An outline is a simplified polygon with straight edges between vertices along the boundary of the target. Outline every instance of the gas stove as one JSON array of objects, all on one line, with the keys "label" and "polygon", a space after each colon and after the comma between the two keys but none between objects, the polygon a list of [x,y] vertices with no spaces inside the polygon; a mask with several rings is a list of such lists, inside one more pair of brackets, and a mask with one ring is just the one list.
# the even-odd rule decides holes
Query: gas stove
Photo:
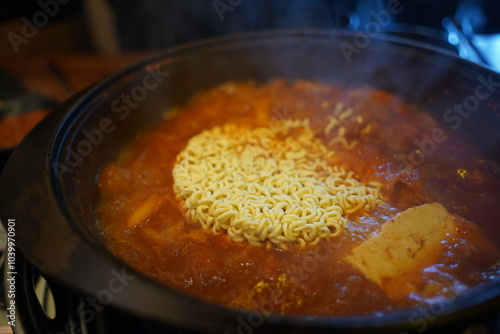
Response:
[{"label": "gas stove", "polygon": [[430,1],[414,2],[410,0],[404,1],[383,1],[379,0],[374,2],[370,1],[355,1],[354,8],[346,9],[345,19],[342,28],[356,31],[369,37],[372,35],[385,34],[399,37],[425,44],[431,47],[436,47],[470,61],[500,72],[500,3],[493,1],[448,1],[444,3],[439,2],[434,4]]}]

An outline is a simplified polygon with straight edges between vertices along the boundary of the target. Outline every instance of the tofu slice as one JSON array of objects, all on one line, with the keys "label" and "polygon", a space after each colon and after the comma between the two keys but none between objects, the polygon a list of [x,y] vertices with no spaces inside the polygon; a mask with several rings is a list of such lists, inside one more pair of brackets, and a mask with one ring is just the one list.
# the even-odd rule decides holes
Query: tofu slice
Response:
[{"label": "tofu slice", "polygon": [[438,261],[444,249],[442,241],[451,235],[457,233],[457,228],[454,223],[454,217],[441,205],[434,203],[410,208],[384,223],[378,235],[372,237],[353,249],[352,253],[344,259],[357,268],[369,279],[376,283],[394,300],[402,298],[415,291],[422,270]]}]

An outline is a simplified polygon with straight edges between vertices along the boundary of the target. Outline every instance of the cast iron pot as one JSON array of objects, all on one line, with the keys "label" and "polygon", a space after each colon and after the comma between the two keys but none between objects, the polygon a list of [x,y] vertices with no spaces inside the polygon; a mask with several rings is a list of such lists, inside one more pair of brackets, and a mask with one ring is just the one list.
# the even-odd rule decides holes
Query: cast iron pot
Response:
[{"label": "cast iron pot", "polygon": [[[86,90],[52,113],[34,129],[13,153],[2,173],[0,188],[0,217],[6,227],[9,219],[15,219],[16,247],[50,281],[81,295],[92,297],[102,305],[118,310],[127,316],[190,330],[218,333],[271,333],[286,332],[303,333],[344,331],[361,333],[380,332],[420,332],[424,329],[460,324],[500,310],[500,282],[496,280],[439,307],[424,317],[418,310],[402,310],[384,314],[380,313],[322,317],[269,315],[264,317],[256,312],[244,312],[215,305],[190,297],[159,284],[135,271],[114,257],[104,246],[99,234],[96,217],[99,195],[96,185],[96,177],[103,166],[116,158],[121,149],[138,133],[162,117],[165,111],[173,106],[185,103],[193,94],[227,81],[253,80],[265,82],[274,78],[305,79],[333,82],[349,87],[366,86],[386,90],[426,109],[444,123],[445,131],[459,131],[473,140],[488,156],[492,165],[500,160],[500,76],[492,71],[428,46],[383,37],[360,41],[351,33],[315,31],[290,31],[258,33],[222,38],[178,47],[131,66]],[[457,103],[474,103],[474,111],[455,130],[449,127],[443,113]],[[499,244],[499,230],[495,222],[485,222],[481,226]],[[80,303],[73,312],[92,322],[89,305]]]}]

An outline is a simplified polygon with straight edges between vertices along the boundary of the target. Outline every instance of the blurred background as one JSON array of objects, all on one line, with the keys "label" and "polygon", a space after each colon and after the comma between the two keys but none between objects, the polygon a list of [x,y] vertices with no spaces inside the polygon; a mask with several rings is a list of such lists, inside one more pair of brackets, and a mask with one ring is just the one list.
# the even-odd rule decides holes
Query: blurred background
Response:
[{"label": "blurred background", "polygon": [[46,54],[88,53],[97,54],[111,54],[161,49],[187,42],[214,36],[238,32],[270,29],[309,28],[362,30],[368,22],[377,20],[374,14],[394,8],[389,21],[381,26],[383,32],[403,36],[437,45],[460,53],[465,57],[476,57],[480,62],[495,63],[500,57],[499,43],[500,23],[500,0],[451,0],[443,1],[421,0],[200,0],[20,0],[0,3],[0,56],[28,56]]},{"label": "blurred background", "polygon": [[345,30],[355,32],[354,43],[363,43],[363,38],[391,35],[417,41],[483,65],[500,73],[500,0],[448,0],[444,1],[426,0],[18,0],[0,2],[0,166],[16,145],[33,126],[49,112],[73,95],[106,76],[150,55],[155,52],[181,44],[212,37],[251,31],[282,29],[312,29]]}]

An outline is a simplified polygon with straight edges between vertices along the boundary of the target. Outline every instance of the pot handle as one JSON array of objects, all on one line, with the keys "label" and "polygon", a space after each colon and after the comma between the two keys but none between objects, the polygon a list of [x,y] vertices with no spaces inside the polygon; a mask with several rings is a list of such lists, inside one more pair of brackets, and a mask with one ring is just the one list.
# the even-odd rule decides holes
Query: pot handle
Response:
[{"label": "pot handle", "polygon": [[[15,250],[15,271],[13,272],[8,270],[7,257],[2,262],[3,269],[2,290],[4,296],[4,300],[8,320],[14,333],[53,334],[74,334],[87,332],[85,328],[81,327],[86,325],[77,318],[77,312],[71,312],[71,299],[77,297],[53,282],[45,282],[38,288],[41,293],[41,297],[37,297],[36,284],[44,279],[39,271],[24,257],[20,251]],[[49,306],[49,293],[53,296],[54,305]],[[56,309],[50,310],[50,306]]]}]

